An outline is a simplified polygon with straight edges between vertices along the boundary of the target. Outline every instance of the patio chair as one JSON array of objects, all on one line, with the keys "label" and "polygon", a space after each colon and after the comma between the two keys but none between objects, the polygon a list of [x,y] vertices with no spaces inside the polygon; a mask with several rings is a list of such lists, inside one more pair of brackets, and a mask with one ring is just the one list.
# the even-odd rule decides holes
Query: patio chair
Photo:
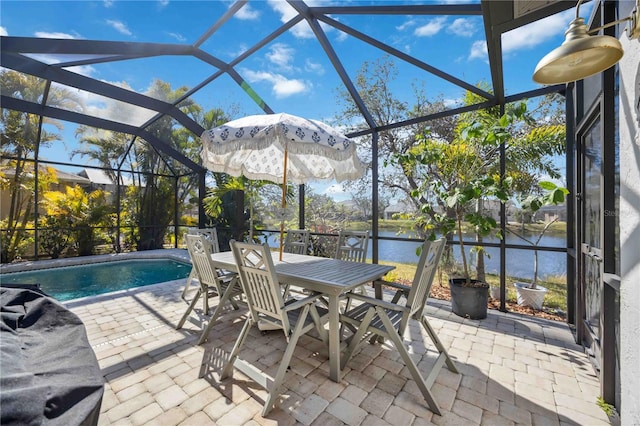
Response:
[{"label": "patio chair", "polygon": [[[323,326],[327,319],[327,310],[315,304],[320,295],[312,295],[300,300],[292,299],[285,303],[281,287],[276,276],[270,250],[266,244],[243,243],[232,241],[231,246],[238,268],[241,283],[249,305],[250,313],[236,341],[229,358],[221,374],[221,380],[231,375],[235,363],[237,368],[269,392],[262,411],[262,417],[270,412],[277,397],[296,345],[300,336],[316,329],[323,341],[327,343],[327,332]],[[237,358],[252,325],[265,322],[282,329],[288,343],[276,374],[273,379]]]},{"label": "patio chair", "polygon": [[[219,252],[219,244],[217,232],[217,228],[188,228],[185,235],[203,235],[212,245],[212,251],[215,253]],[[196,273],[195,266],[193,266],[189,275],[186,281],[181,297],[185,300],[187,300],[186,296],[192,282],[198,278]],[[185,240],[185,246],[186,244],[186,238]]]},{"label": "patio chair", "polygon": [[[289,253],[305,255],[307,254],[310,241],[310,234],[309,230],[287,230],[287,232],[283,246],[283,252]],[[285,283],[281,283],[285,289],[283,294],[286,299],[292,287]],[[298,292],[308,294],[306,291],[297,289]]]},{"label": "patio chair", "polygon": [[216,319],[220,314],[225,303],[229,302],[235,310],[239,309],[235,299],[242,294],[242,290],[238,280],[237,274],[224,271],[214,266],[211,261],[211,257],[214,247],[213,243],[203,235],[191,235],[187,234],[185,238],[187,246],[199,283],[199,287],[195,295],[175,329],[181,329],[201,296],[204,300],[203,313],[208,314],[209,309],[208,298],[218,296],[220,299],[217,306],[201,336],[199,343],[204,341]]},{"label": "patio chair", "polygon": [[[445,238],[433,242],[425,240],[414,278],[405,306],[357,294],[349,293],[347,297],[360,301],[359,305],[340,315],[340,320],[354,334],[345,339],[348,343],[341,360],[341,368],[345,367],[353,354],[355,349],[370,337],[372,342],[377,338],[385,338],[392,341],[432,411],[440,416],[441,412],[430,389],[445,362],[450,371],[458,373],[457,369],[424,314],[424,310],[429,294],[438,263],[445,245]],[[410,318],[418,320],[428,334],[438,351],[439,355],[429,374],[424,378],[403,343],[403,336]],[[376,285],[394,285],[383,281],[376,281]]]},{"label": "patio chair", "polygon": [[[347,261],[364,263],[366,259],[367,250],[369,238],[369,231],[348,231],[340,230],[339,233],[335,257],[337,259]],[[363,285],[353,290],[361,294],[366,294],[365,286]]]},{"label": "patio chair", "polygon": [[283,251],[288,253],[301,254],[306,254],[309,246],[310,238],[310,234],[309,230],[287,230],[286,236],[283,247]]},{"label": "patio chair", "polygon": [[365,262],[369,238],[369,231],[348,231],[340,230],[339,233],[336,253],[334,258],[341,260],[356,262]]}]

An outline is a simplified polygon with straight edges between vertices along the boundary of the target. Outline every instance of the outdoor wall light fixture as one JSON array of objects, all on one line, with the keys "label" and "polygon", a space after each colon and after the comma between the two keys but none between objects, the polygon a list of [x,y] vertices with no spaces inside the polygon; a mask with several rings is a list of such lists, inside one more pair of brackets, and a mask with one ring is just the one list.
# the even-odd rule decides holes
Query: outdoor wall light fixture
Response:
[{"label": "outdoor wall light fixture", "polygon": [[550,85],[572,82],[606,70],[617,63],[623,57],[623,49],[618,39],[605,35],[589,35],[603,29],[627,21],[631,21],[626,30],[630,39],[640,38],[640,0],[636,0],[636,6],[629,17],[612,22],[589,31],[583,18],[579,17],[579,7],[584,0],[579,0],[576,6],[576,16],[565,33],[565,40],[563,44],[543,57],[537,65],[533,75],[533,80],[538,83]]}]

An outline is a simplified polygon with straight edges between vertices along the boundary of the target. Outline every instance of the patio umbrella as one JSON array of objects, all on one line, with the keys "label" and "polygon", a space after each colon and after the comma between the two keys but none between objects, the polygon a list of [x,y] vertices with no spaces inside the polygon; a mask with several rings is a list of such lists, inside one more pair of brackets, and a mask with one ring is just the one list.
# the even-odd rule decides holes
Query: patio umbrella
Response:
[{"label": "patio umbrella", "polygon": [[[284,113],[247,116],[203,132],[201,139],[203,146],[201,154],[204,166],[215,172],[223,172],[236,177],[241,175],[254,180],[267,180],[283,185],[282,208],[286,208],[286,184],[290,182],[300,184],[315,180],[335,180],[339,182],[362,177],[366,168],[357,155],[355,143],[335,129],[321,122]],[[280,229],[280,259],[282,256],[282,245],[284,229],[284,218],[282,218]]]}]

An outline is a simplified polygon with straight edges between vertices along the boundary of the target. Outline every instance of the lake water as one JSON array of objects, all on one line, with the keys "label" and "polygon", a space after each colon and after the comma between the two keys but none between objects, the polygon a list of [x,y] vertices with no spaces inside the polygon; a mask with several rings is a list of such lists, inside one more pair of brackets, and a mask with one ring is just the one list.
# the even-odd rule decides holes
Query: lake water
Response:
[{"label": "lake water", "polygon": [[[402,263],[417,263],[416,249],[421,243],[417,241],[412,242],[385,240],[379,240],[379,260]],[[533,279],[534,252],[530,250],[516,249],[506,249],[506,262],[507,276],[528,279]],[[548,276],[566,276],[566,254],[561,252],[554,252],[538,251],[538,262],[539,278],[543,279]],[[496,247],[486,247],[485,249],[488,255],[485,259],[486,273],[499,273],[500,263],[500,249]],[[559,247],[566,247],[566,238],[557,236],[544,236],[538,246]],[[524,241],[517,237],[508,233],[505,240],[507,244],[528,245]],[[279,233],[269,235],[269,246],[278,248]],[[407,237],[388,231],[380,231],[379,236],[384,237]],[[471,243],[464,243],[468,255],[475,259],[475,254],[471,252]],[[454,257],[460,261],[460,251],[457,243],[454,247]],[[500,243],[498,239],[485,238],[485,242]],[[372,248],[370,243],[368,250],[368,258],[372,257]]]}]

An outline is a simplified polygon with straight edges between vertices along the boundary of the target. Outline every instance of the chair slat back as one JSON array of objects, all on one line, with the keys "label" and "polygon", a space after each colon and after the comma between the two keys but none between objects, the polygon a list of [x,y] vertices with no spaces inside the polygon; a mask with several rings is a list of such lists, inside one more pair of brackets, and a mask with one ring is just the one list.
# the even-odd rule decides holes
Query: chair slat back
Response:
[{"label": "chair slat back", "polygon": [[201,283],[210,286],[216,286],[218,282],[217,283],[218,274],[217,270],[213,265],[211,261],[211,256],[214,247],[210,240],[207,240],[204,235],[196,235],[186,234],[185,239],[188,251],[192,261],[193,266],[196,270],[196,272]]},{"label": "chair slat back", "polygon": [[336,259],[353,262],[359,262],[364,263],[366,258],[369,236],[369,231],[344,231],[340,230],[338,238],[338,242],[335,257]]},{"label": "chair slat back", "polygon": [[444,249],[446,242],[445,238],[441,238],[435,241],[426,240],[423,245],[421,254],[409,295],[407,299],[407,304],[410,308],[410,316],[421,316],[427,301],[439,261]]},{"label": "chair slat back", "polygon": [[286,236],[285,241],[283,247],[283,251],[288,253],[301,254],[307,254],[309,244],[310,236],[310,232],[307,230],[288,230]]},{"label": "chair slat back", "polygon": [[282,326],[285,336],[289,335],[289,324],[287,315],[283,312],[284,302],[280,285],[275,272],[270,250],[267,244],[257,244],[232,241],[231,246],[237,266],[243,290],[248,299],[248,304],[254,321],[264,320]]},{"label": "chair slat back", "polygon": [[205,239],[211,243],[213,253],[217,253],[220,252],[218,236],[216,228],[188,228],[185,235],[201,235],[205,237]]}]

